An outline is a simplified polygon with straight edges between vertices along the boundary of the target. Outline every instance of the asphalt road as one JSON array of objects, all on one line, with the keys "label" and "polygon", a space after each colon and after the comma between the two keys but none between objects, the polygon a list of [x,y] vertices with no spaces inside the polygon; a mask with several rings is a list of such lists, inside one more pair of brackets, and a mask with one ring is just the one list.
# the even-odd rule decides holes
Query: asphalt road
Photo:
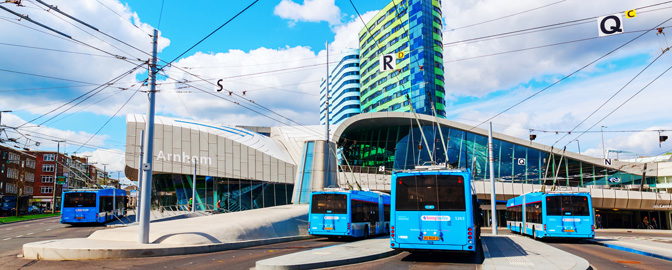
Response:
[{"label": "asphalt road", "polygon": [[613,269],[672,269],[672,262],[651,257],[628,252],[592,244],[580,242],[576,243],[548,242],[547,244],[567,252],[586,259],[590,264],[594,270]]},{"label": "asphalt road", "polygon": [[22,246],[26,243],[47,240],[69,238],[81,238],[86,237],[95,231],[106,227],[100,225],[94,226],[79,227],[61,224],[59,222],[59,217],[50,217],[48,218],[38,219],[0,225],[0,269],[18,269],[24,263],[28,263],[24,259],[16,256],[22,254]]},{"label": "asphalt road", "polygon": [[383,269],[387,270],[402,269],[413,269],[417,270],[434,269],[480,269],[482,262],[483,264],[484,257],[481,246],[477,244],[477,251],[475,254],[463,253],[457,253],[435,252],[431,253],[423,252],[417,252],[411,253],[407,252],[403,252],[391,257],[383,258],[378,260],[357,264],[331,268],[330,269]]}]

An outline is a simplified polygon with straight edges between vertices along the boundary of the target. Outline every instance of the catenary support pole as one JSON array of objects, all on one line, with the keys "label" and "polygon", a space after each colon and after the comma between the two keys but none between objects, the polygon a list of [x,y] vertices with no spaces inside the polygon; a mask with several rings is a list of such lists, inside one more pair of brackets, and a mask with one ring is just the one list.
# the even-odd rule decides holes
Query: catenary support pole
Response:
[{"label": "catenary support pole", "polygon": [[58,140],[57,143],[57,150],[54,161],[55,161],[54,166],[54,178],[52,194],[52,213],[55,213],[56,209],[56,200],[58,172],[58,162],[60,150],[60,142],[64,142],[62,140]]},{"label": "catenary support pole", "polygon": [[325,137],[324,158],[325,162],[324,171],[324,178],[323,183],[328,183],[329,177],[329,167],[330,163],[329,161],[330,155],[329,151],[330,147],[329,140],[329,120],[330,122],[329,115],[329,80],[329,53],[328,40],[325,44],[326,50],[326,78],[325,85],[326,89],[325,102],[326,108],[325,115]]},{"label": "catenary support pole", "polygon": [[151,193],[151,189],[153,154],[154,132],[155,95],[156,91],[156,75],[157,71],[156,62],[158,31],[155,29],[153,33],[153,46],[152,57],[150,67],[150,90],[148,94],[148,112],[146,116],[146,125],[145,130],[147,131],[144,138],[146,142],[144,153],[144,162],[142,168],[141,168],[144,172],[142,187],[144,187],[142,191],[141,211],[138,241],[143,244],[149,244],[149,236]]},{"label": "catenary support pole", "polygon": [[143,162],[144,140],[144,130],[141,130],[140,154],[140,159],[138,169],[138,188],[136,192],[136,207],[135,222],[138,223],[140,219],[141,211],[140,203],[141,201],[142,184],[143,174],[142,166]]},{"label": "catenary support pole", "polygon": [[492,232],[493,236],[498,234],[497,227],[497,223],[496,200],[495,184],[494,173],[494,163],[492,135],[492,122],[490,122],[489,129],[488,145],[489,157],[488,155],[490,171],[491,191],[491,217],[492,223],[491,221]]}]

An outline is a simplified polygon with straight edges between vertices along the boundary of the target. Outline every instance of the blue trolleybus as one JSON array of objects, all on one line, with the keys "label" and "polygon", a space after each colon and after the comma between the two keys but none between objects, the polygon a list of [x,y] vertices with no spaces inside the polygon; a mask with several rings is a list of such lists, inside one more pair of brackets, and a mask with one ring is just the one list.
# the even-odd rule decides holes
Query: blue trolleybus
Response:
[{"label": "blue trolleybus", "polygon": [[61,210],[61,217],[60,222],[64,224],[99,223],[104,223],[112,220],[116,217],[126,216],[126,191],[121,189],[107,188],[105,189],[76,189],[64,191]]},{"label": "blue trolleybus", "polygon": [[472,194],[471,183],[471,173],[467,170],[449,170],[444,168],[431,170],[431,168],[425,171],[416,170],[394,172],[391,179],[392,183],[391,240],[390,245],[393,249],[427,251],[458,251],[475,252],[480,236],[480,209],[475,194]]},{"label": "blue trolleybus", "polygon": [[309,222],[309,234],[319,236],[326,236],[330,238],[345,237],[361,237],[366,238],[370,235],[389,233],[390,203],[390,195],[378,192],[347,190],[338,189],[332,190],[312,192],[310,199]]},{"label": "blue trolleybus", "polygon": [[592,205],[590,193],[551,193],[533,192],[516,197],[507,201],[507,228],[513,232],[529,235],[535,238],[594,238],[595,234],[594,229]]}]

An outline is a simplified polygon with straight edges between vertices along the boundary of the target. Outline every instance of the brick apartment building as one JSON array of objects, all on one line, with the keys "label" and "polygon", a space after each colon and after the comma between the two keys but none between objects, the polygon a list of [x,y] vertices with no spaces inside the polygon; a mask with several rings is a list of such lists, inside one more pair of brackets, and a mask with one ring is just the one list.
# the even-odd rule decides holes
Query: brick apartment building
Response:
[{"label": "brick apartment building", "polygon": [[36,161],[36,157],[26,152],[18,150],[0,144],[0,197],[5,196],[33,196],[34,190],[35,173]]}]

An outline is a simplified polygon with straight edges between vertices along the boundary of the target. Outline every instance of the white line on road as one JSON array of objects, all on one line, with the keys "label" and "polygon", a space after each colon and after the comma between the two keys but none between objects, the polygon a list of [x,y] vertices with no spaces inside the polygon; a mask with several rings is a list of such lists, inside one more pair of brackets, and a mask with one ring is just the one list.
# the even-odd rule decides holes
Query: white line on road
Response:
[{"label": "white line on road", "polygon": [[23,227],[30,227],[32,225],[26,225]]},{"label": "white line on road", "polygon": [[18,238],[25,236],[23,235],[20,235],[18,236],[15,237]]},{"label": "white line on road", "polygon": [[32,233],[28,233],[25,235],[31,235],[35,233],[30,232]]},{"label": "white line on road", "polygon": [[6,238],[4,239],[2,240],[4,241],[9,240],[13,238]]},{"label": "white line on road", "polygon": [[53,230],[50,228],[48,229],[45,230],[48,231]]}]

